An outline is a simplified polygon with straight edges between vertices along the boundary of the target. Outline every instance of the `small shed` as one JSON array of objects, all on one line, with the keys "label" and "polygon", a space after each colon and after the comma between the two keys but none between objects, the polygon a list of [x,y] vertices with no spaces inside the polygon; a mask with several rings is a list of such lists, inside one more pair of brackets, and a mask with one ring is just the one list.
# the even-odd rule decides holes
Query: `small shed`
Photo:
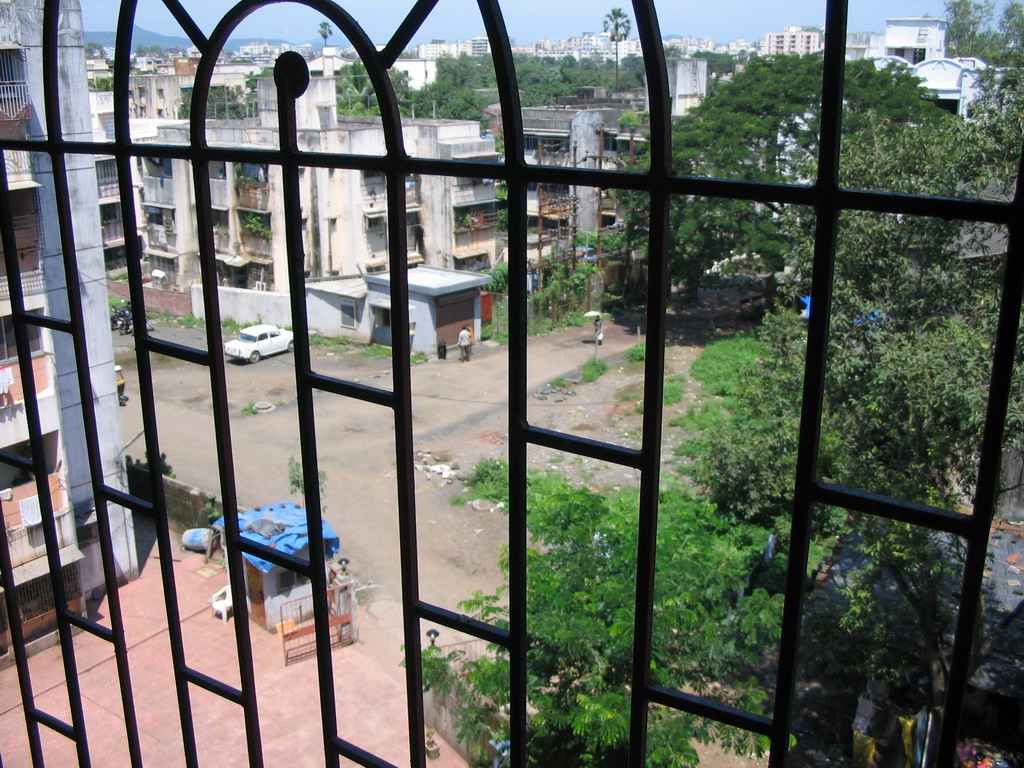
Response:
[{"label": "small shed", "polygon": [[[281,620],[281,611],[284,604],[312,596],[312,586],[309,580],[300,574],[286,568],[282,568],[249,553],[243,553],[247,600],[250,620],[270,631],[275,631]],[[305,509],[287,500],[237,514],[241,536],[284,553],[308,558],[308,529]],[[339,551],[339,537],[326,521],[321,521],[326,557],[331,558]],[[212,523],[214,527],[224,529],[224,517]]]},{"label": "small shed", "polygon": [[[471,326],[474,340],[480,337],[481,310],[480,289],[491,281],[491,276],[431,266],[421,266],[407,271],[409,291],[409,318],[412,350],[432,353],[441,341],[452,347],[456,344],[460,329],[465,325]],[[363,275],[368,290],[366,301],[371,313],[371,341],[381,344],[391,345],[391,316],[390,273]]]}]

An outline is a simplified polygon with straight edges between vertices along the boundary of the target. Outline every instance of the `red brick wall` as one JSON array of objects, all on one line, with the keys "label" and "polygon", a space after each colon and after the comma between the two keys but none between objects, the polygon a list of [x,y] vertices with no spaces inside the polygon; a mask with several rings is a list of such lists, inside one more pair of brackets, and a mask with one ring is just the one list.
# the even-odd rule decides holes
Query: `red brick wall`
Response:
[{"label": "red brick wall", "polygon": [[[146,311],[151,313],[166,314],[180,317],[192,313],[191,292],[169,291],[143,286]],[[108,295],[112,298],[130,299],[128,282],[107,280]]]}]

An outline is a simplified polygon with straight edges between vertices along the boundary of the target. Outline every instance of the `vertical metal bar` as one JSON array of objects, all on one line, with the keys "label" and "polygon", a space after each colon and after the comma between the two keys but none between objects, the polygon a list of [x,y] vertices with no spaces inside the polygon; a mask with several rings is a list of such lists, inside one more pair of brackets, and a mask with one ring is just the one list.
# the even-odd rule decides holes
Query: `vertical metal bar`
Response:
[{"label": "vertical metal bar", "polygon": [[[198,768],[199,764],[189,687],[185,674],[186,666],[173,565],[174,549],[170,539],[163,483],[158,464],[159,450],[151,360],[147,348],[139,342],[144,338],[145,322],[141,326],[135,322],[136,332],[142,331],[143,336],[136,336],[135,346],[139,386],[139,399],[145,437],[145,452],[148,463],[149,486],[154,520],[176,699],[182,736],[183,755],[187,768]],[[115,146],[118,150],[132,149],[128,108],[130,47],[137,0],[122,0],[117,24],[114,78],[114,112]],[[119,153],[117,159],[119,194],[126,234],[137,232],[137,221],[133,204],[135,193],[131,183],[132,155]],[[129,277],[129,295],[134,307],[144,307],[139,238],[126,235],[125,242],[126,263]]]},{"label": "vertical metal bar", "polygon": [[769,764],[771,768],[782,768],[787,756],[794,703],[806,567],[810,542],[812,512],[811,487],[817,475],[821,420],[824,393],[835,256],[839,211],[837,198],[847,10],[848,0],[826,0],[826,28],[818,170],[815,188],[818,200],[812,275],[812,312],[809,322],[800,422],[790,546],[781,634]]},{"label": "vertical metal bar", "polygon": [[324,565],[326,555],[323,533],[313,394],[310,383],[311,363],[304,271],[304,256],[301,232],[301,205],[298,168],[299,155],[295,106],[295,101],[305,91],[309,81],[308,67],[298,53],[285,53],[276,62],[274,76],[278,91],[278,118],[282,166],[288,274],[292,321],[295,336],[294,363],[297,394],[299,436],[309,547],[310,577],[312,588],[322,734],[326,766],[339,766],[339,755],[331,746],[337,730],[337,716],[327,599],[327,581]]},{"label": "vertical metal bar", "polygon": [[[18,597],[6,528],[6,524],[0,524],[0,582],[3,587],[9,628],[11,636],[31,757],[34,766],[43,766],[43,755],[38,722],[31,714],[35,705],[24,635],[18,605]],[[5,156],[0,166],[0,241],[3,247],[6,279],[10,292],[12,279],[20,283],[20,274],[18,270],[17,241],[12,219]]]},{"label": "vertical metal bar", "polygon": [[643,415],[635,596],[632,676],[630,706],[630,734],[627,764],[633,768],[640,768],[646,764],[650,674],[653,636],[653,608],[656,574],[657,530],[663,411],[664,357],[666,333],[665,320],[670,284],[668,260],[670,195],[657,191],[668,174],[671,156],[671,117],[667,106],[668,84],[666,63],[655,10],[651,0],[634,0],[634,13],[641,39],[651,107],[650,162],[648,174],[651,180],[648,249],[649,268],[648,279],[647,339],[657,342],[653,347],[648,345],[644,373],[644,411]]},{"label": "vertical metal bar", "polygon": [[509,263],[508,301],[509,485],[508,535],[510,662],[509,698],[509,730],[511,768],[523,768],[527,763],[526,745],[527,723],[527,635],[528,631],[527,514],[527,369],[528,349],[526,329],[527,197],[528,174],[523,152],[523,122],[516,75],[509,38],[497,0],[477,0],[490,44],[502,111],[502,126],[508,181],[509,230],[508,235]]},{"label": "vertical metal bar", "polygon": [[976,628],[982,603],[979,599],[983,587],[990,528],[997,502],[1002,464],[1004,432],[1018,342],[1024,290],[1024,238],[1020,216],[1022,202],[1019,188],[1013,204],[1018,212],[1010,225],[1006,265],[992,365],[985,425],[981,446],[979,475],[975,491],[975,499],[959,605],[938,746],[938,755],[954,755],[960,734],[959,726],[964,704],[964,693],[970,677]]}]

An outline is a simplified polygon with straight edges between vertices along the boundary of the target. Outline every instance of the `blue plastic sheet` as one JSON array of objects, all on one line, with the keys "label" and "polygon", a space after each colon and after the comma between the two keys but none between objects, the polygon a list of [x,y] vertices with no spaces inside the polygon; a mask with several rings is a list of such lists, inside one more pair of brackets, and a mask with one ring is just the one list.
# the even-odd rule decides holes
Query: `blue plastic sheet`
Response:
[{"label": "blue plastic sheet", "polygon": [[[298,506],[291,502],[285,501],[239,513],[238,520],[241,536],[287,554],[294,554],[306,548],[308,544],[308,531],[305,508]],[[339,551],[339,537],[327,522],[321,520],[326,558],[334,556]],[[262,572],[268,573],[274,568],[274,564],[248,553],[243,553],[244,557]],[[224,528],[224,518],[222,517],[212,524]]]}]

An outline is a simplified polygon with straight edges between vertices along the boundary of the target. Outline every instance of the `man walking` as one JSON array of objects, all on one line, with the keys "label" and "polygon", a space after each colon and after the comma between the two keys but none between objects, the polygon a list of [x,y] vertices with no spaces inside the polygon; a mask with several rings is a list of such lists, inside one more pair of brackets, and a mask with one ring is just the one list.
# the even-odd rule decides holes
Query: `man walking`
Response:
[{"label": "man walking", "polygon": [[457,342],[460,352],[460,362],[464,362],[469,361],[471,352],[471,338],[469,326],[465,325],[459,333]]}]

